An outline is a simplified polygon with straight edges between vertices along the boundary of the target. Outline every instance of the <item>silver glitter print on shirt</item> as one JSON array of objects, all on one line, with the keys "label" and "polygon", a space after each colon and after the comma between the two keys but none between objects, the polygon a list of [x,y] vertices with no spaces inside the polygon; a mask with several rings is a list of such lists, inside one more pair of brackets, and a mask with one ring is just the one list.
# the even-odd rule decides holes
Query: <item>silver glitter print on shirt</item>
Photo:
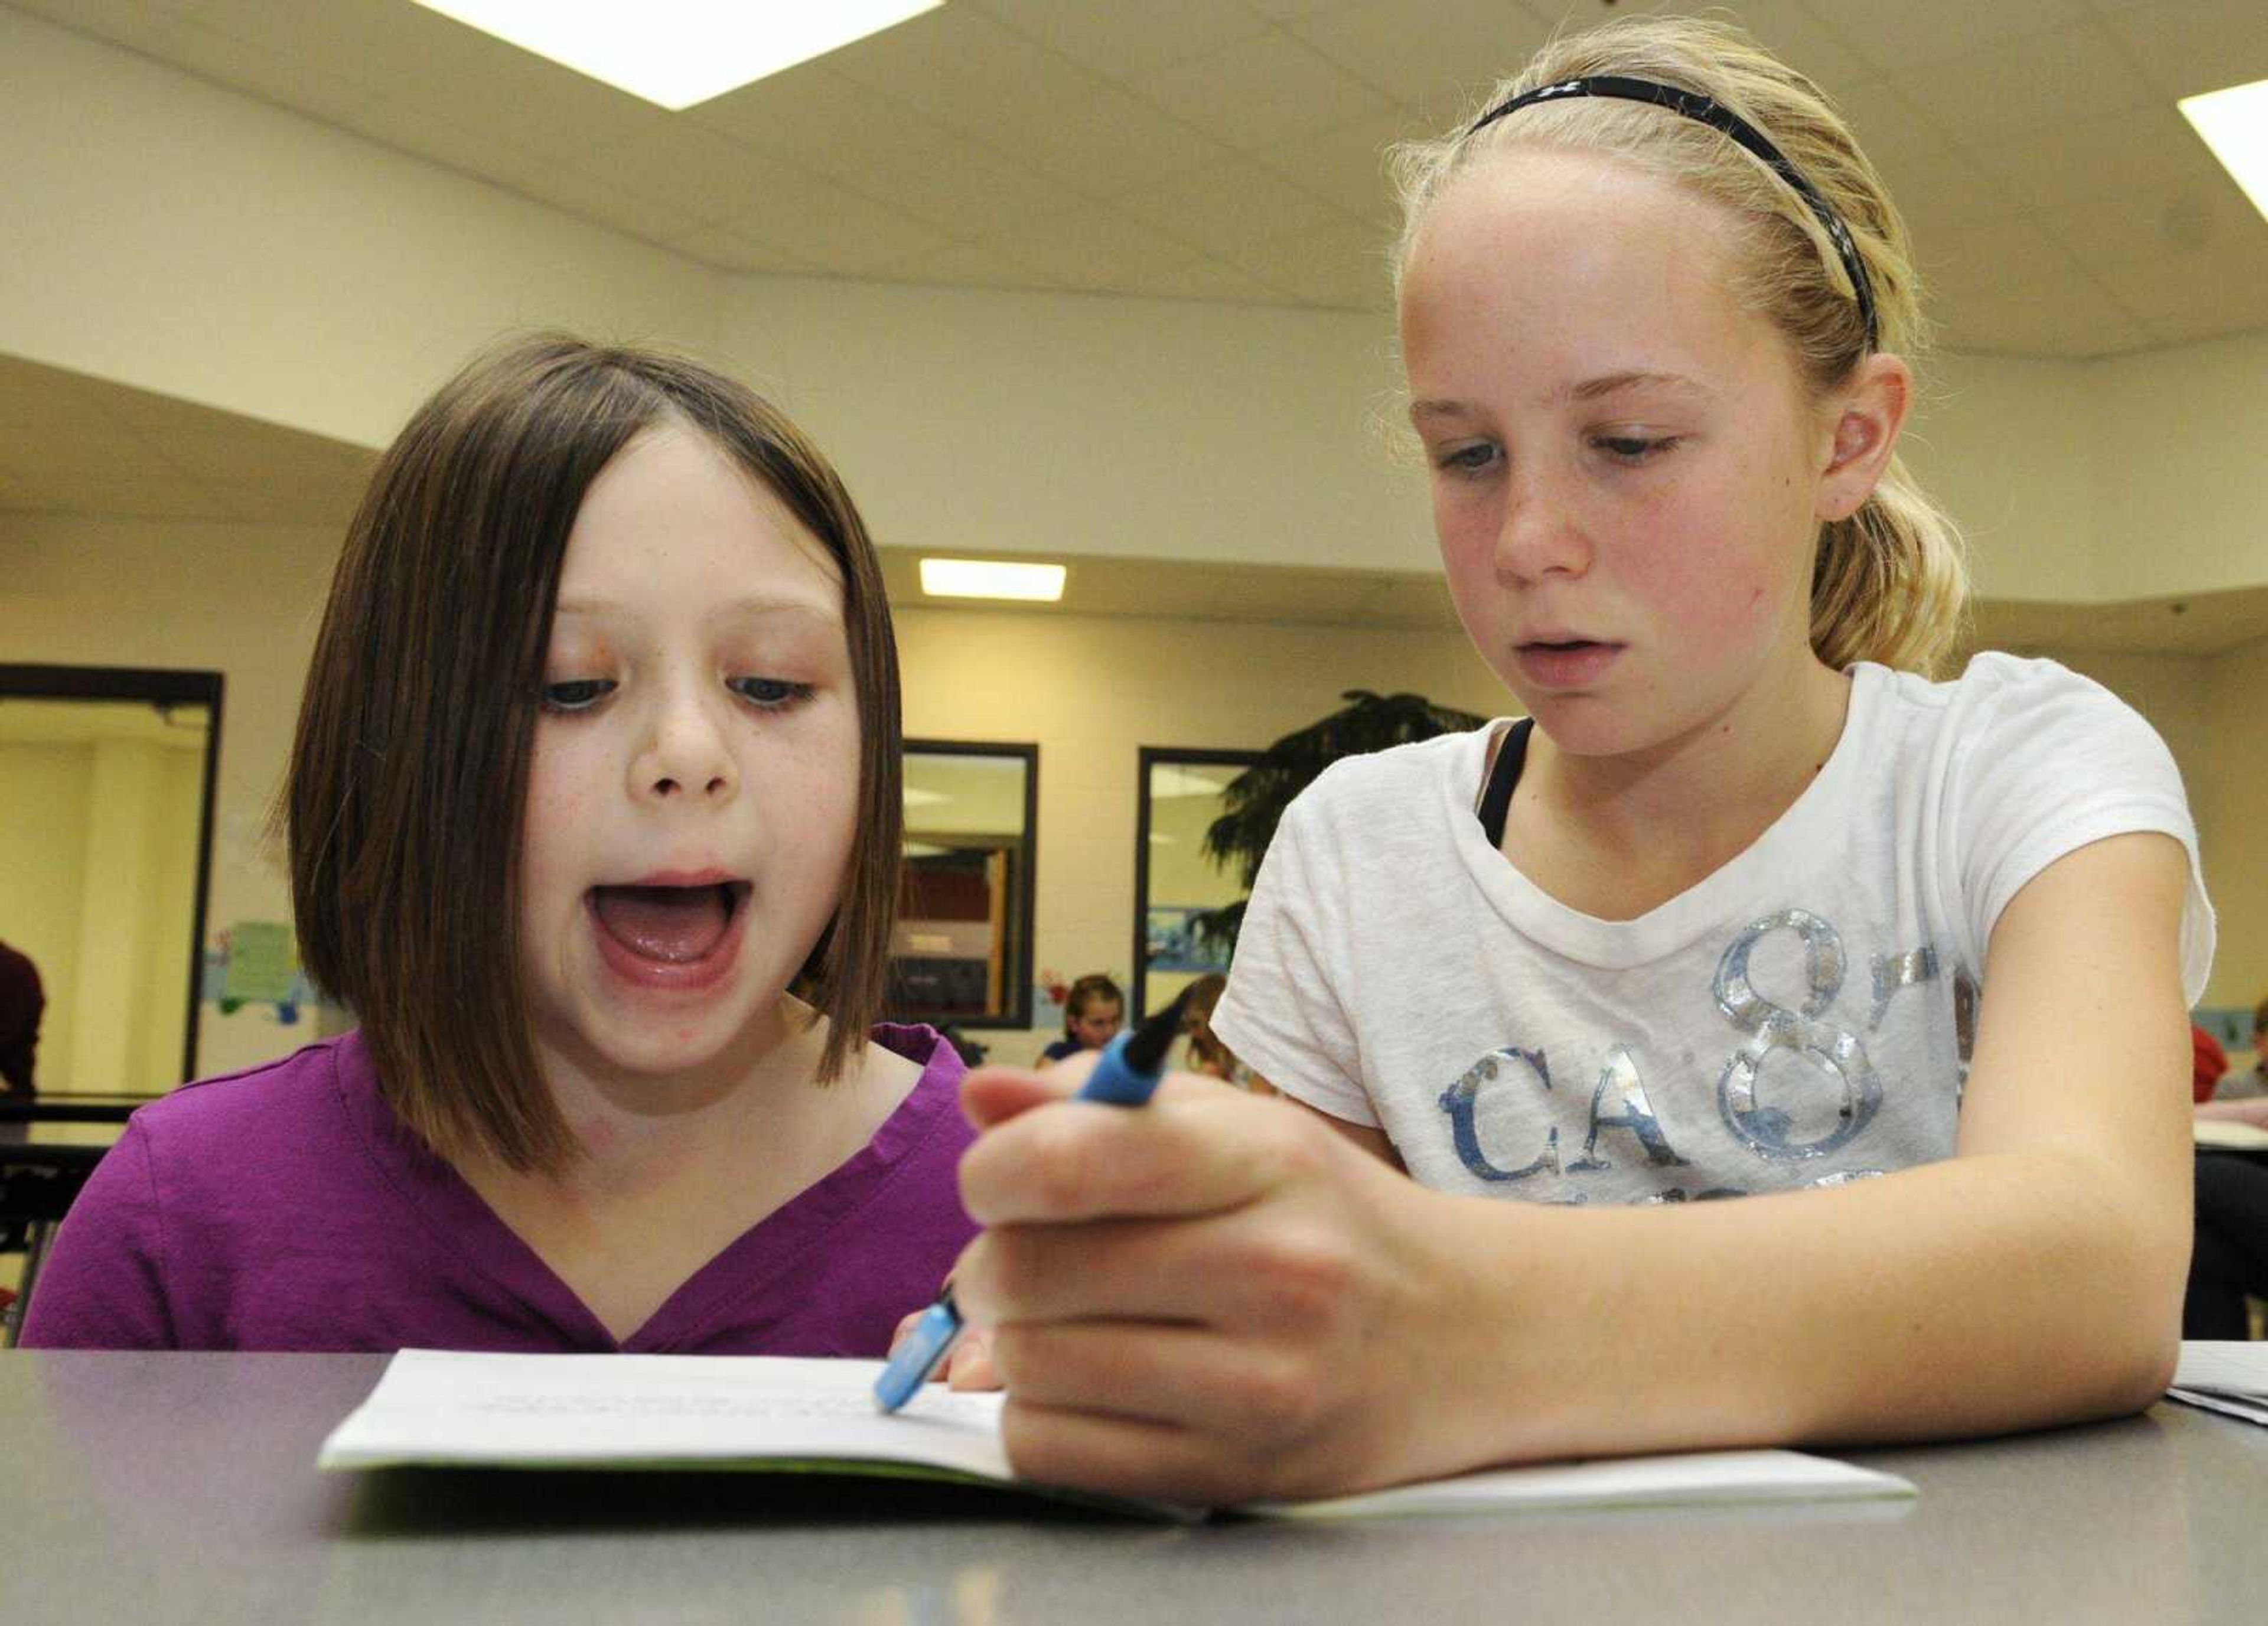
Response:
[{"label": "silver glitter print on shirt", "polygon": [[[1859,1035],[1820,1019],[1840,991],[1847,964],[1840,936],[1830,923],[1800,909],[1788,909],[1753,921],[1728,945],[1715,973],[1713,990],[1719,1009],[1750,1041],[1727,1058],[1717,1085],[1719,1115],[1732,1133],[1756,1155],[1776,1162],[1808,1159],[1832,1153],[1862,1132],[1881,1107],[1881,1085]],[[1778,1051],[1831,1075],[1843,1097],[1836,1128],[1815,1140],[1799,1139],[1793,1115],[1759,1098],[1758,1083],[1763,1063]],[[1796,931],[1802,942],[1808,989],[1800,1010],[1791,1010],[1764,997],[1749,982],[1749,953],[1764,938],[1782,931]]]},{"label": "silver glitter print on shirt", "polygon": [[1872,960],[1873,1004],[1868,1024],[1869,1031],[1879,1031],[1893,997],[1903,989],[1924,985],[1938,977],[1938,964],[1934,948],[1926,945],[1895,955],[1877,955]]},{"label": "silver glitter print on shirt", "polygon": [[[1567,1166],[1575,1171],[1600,1171],[1615,1166],[1596,1151],[1601,1129],[1625,1129],[1638,1137],[1652,1166],[1687,1166],[1688,1160],[1676,1153],[1660,1128],[1628,1046],[1616,1043],[1609,1052],[1592,1098],[1588,1133],[1581,1157]],[[1610,1101],[1618,1110],[1606,1111]]]}]

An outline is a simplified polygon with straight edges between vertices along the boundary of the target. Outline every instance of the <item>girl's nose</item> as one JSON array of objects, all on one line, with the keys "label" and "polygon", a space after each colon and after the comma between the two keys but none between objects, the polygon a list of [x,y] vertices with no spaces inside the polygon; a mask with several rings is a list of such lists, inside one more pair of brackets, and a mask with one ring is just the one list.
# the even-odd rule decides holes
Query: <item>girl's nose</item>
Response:
[{"label": "girl's nose", "polygon": [[1528,585],[1552,575],[1580,575],[1588,566],[1592,552],[1576,506],[1545,472],[1532,467],[1513,473],[1508,479],[1495,543],[1494,563],[1499,581]]},{"label": "girl's nose", "polygon": [[737,769],[725,733],[725,721],[706,697],[691,692],[670,695],[659,710],[632,770],[634,793],[664,802],[689,797],[709,801],[727,798],[738,787]]}]

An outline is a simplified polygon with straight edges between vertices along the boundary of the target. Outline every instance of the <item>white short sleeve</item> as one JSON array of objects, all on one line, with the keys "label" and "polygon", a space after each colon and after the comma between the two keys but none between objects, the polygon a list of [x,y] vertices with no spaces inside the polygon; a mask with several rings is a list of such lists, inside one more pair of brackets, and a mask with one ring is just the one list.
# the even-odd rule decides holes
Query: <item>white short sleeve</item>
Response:
[{"label": "white short sleeve", "polygon": [[1346,917],[1348,891],[1325,855],[1310,850],[1318,839],[1308,816],[1323,784],[1318,781],[1287,809],[1263,864],[1243,918],[1226,989],[1212,1017],[1212,1027],[1241,1061],[1288,1095],[1347,1122],[1373,1128],[1380,1122],[1364,1086],[1355,1027],[1336,993],[1339,978],[1351,972],[1351,924]]},{"label": "white short sleeve", "polygon": [[1979,962],[2001,912],[2021,887],[2059,857],[2095,842],[2127,832],[2158,831],[2179,839],[2189,857],[2190,881],[2180,935],[2184,997],[2192,1004],[2202,996],[2213,948],[2214,921],[2203,884],[2197,835],[2176,763],[2161,738],[2146,720],[2102,686],[2051,662],[1985,653],[1976,658],[1954,689],[1953,710],[1971,711],[1968,718],[1949,718],[1945,738],[1956,743],[1946,765],[1942,810],[1949,850],[1960,854],[1960,893]]}]

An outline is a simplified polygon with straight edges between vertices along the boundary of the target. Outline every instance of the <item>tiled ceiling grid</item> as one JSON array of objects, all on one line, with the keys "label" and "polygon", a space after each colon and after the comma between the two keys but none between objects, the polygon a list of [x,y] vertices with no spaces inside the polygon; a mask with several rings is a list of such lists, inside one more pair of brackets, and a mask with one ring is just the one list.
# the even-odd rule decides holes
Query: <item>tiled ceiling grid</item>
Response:
[{"label": "tiled ceiling grid", "polygon": [[[400,0],[11,0],[25,10],[725,269],[1361,309],[1382,308],[1393,209],[1379,153],[1394,137],[1442,129],[1557,26],[1633,8],[1586,0],[967,0],[681,114],[671,114]],[[2268,228],[2173,109],[2177,96],[2268,76],[2268,3],[2240,0],[1747,0],[1725,10],[1837,93],[1913,224],[1947,343],[1981,353],[2094,357],[2268,327]]]}]

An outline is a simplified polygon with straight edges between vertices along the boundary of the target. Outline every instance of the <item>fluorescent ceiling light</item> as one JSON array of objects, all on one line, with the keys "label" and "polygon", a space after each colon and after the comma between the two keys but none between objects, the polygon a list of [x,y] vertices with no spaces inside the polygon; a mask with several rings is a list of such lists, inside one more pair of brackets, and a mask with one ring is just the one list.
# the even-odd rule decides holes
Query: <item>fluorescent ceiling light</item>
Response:
[{"label": "fluorescent ceiling light", "polygon": [[1021,563],[923,557],[919,566],[923,592],[929,596],[1059,601],[1068,571],[1060,564]]},{"label": "fluorescent ceiling light", "polygon": [[2268,79],[2182,99],[2177,104],[2181,112],[2264,218],[2268,217]]},{"label": "fluorescent ceiling light", "polygon": [[829,0],[820,5],[803,0],[416,0],[421,5],[668,109],[681,110],[935,9],[943,0]]}]

